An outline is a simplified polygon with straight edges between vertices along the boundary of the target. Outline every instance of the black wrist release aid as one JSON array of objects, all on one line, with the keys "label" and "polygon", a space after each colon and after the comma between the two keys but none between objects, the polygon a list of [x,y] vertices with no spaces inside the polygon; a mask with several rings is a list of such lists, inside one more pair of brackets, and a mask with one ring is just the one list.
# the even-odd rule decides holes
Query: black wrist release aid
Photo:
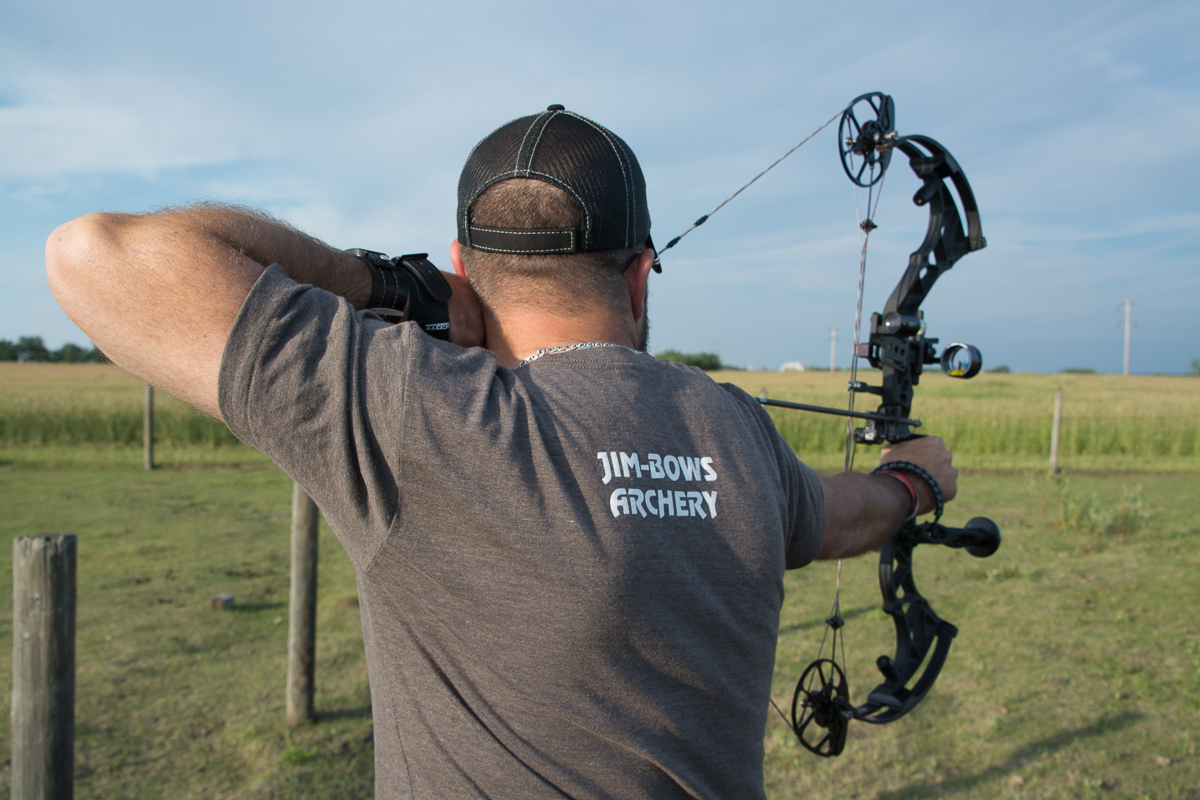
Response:
[{"label": "black wrist release aid", "polygon": [[428,259],[425,253],[404,255],[389,259],[384,253],[355,248],[344,252],[362,261],[367,266],[372,278],[372,292],[366,307],[388,322],[415,321],[427,334],[449,342],[450,334],[448,303],[453,291],[443,275]]}]

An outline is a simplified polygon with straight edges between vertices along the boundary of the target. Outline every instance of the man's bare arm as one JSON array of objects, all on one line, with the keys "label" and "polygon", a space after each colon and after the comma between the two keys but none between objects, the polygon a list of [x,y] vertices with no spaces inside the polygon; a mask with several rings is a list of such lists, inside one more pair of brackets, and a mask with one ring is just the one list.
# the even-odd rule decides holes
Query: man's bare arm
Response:
[{"label": "man's bare arm", "polygon": [[[369,300],[372,278],[362,262],[257,211],[223,206],[196,206],[153,215],[91,214],[61,226],[49,238],[45,252],[51,290],[67,313],[105,354],[125,370],[217,417],[217,378],[225,342],[246,295],[267,265],[278,262],[295,281],[311,284],[344,297],[358,309]],[[451,332],[455,343],[469,347],[483,343],[482,315],[470,285],[453,273],[444,273],[455,291],[450,304]]]},{"label": "man's bare arm", "polygon": [[[833,559],[854,556],[881,548],[899,529],[911,511],[911,496],[903,483],[888,475],[865,475],[857,473],[841,473],[821,479],[825,497],[826,521],[825,540],[817,559]],[[951,456],[939,437],[928,436],[884,448],[881,454],[881,463],[901,460],[918,464],[935,478],[947,502],[955,496],[957,472],[951,464]],[[935,502],[932,492],[922,479],[910,474],[910,480],[918,494],[918,509],[921,514],[934,510]]]},{"label": "man's bare arm", "polygon": [[244,299],[267,265],[279,262],[294,279],[334,291],[355,303],[364,303],[370,290],[370,275],[360,262],[265,216],[240,209],[200,207],[149,215],[94,213],[60,226],[50,237],[45,250],[50,287],[63,308],[114,364],[217,417],[217,378],[225,341]]}]

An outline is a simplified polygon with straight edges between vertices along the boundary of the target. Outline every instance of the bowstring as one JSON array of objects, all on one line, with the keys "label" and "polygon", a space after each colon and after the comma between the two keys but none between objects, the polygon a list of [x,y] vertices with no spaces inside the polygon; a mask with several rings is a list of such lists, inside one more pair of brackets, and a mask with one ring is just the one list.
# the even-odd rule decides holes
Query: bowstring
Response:
[{"label": "bowstring", "polygon": [[705,222],[714,214],[793,153],[841,116],[849,109],[851,105],[847,105],[768,166],[738,189],[709,212],[698,219],[682,233],[671,240],[659,251],[659,255],[674,247],[687,235]]},{"label": "bowstring", "polygon": [[[875,165],[872,163],[868,187],[867,210],[867,225],[862,222],[858,199],[857,186],[853,189],[856,219],[861,235],[861,248],[856,301],[850,382],[848,388],[856,385],[858,358],[858,345],[860,340],[866,263],[870,234],[874,227],[873,221],[880,200],[887,170],[880,164],[879,191],[875,192]],[[840,617],[840,593],[843,561],[839,558],[837,562],[834,599],[830,617],[827,622],[817,657],[821,658],[829,631],[833,627],[830,660],[837,664],[838,638],[842,636],[842,672],[846,675],[846,651],[844,625]],[[852,471],[856,445],[853,439],[853,417],[847,417],[846,440],[846,450],[844,472]],[[854,412],[856,391],[849,389],[848,410]]]},{"label": "bowstring", "polygon": [[[854,413],[856,392],[851,389],[857,383],[858,347],[860,341],[866,264],[870,233],[874,227],[873,222],[882,194],[882,189],[886,179],[887,169],[881,166],[878,194],[874,190],[874,179],[875,165],[871,164],[871,180],[868,186],[867,211],[867,225],[862,222],[858,200],[857,185],[853,190],[857,226],[861,236],[861,248],[857,290],[850,376],[848,387],[848,410]],[[856,444],[853,439],[854,421],[852,417],[847,417],[844,472],[852,472],[856,448]]]},{"label": "bowstring", "polygon": [[[841,667],[843,675],[847,673],[844,624],[832,625],[833,620],[840,621],[840,593],[842,578],[843,559],[838,558],[835,575],[835,595],[819,647],[817,659],[821,658],[832,627],[831,651],[830,660],[836,664],[838,659],[838,641],[841,636]],[[861,332],[861,327],[866,260],[871,226],[862,223],[856,187],[853,192],[856,216],[862,239],[857,292],[851,371],[851,385],[856,381],[858,356],[857,347]],[[872,179],[868,187],[868,220],[873,220],[880,201],[887,170],[881,167],[878,192],[874,191],[874,164],[871,168]],[[845,472],[852,471],[855,446],[853,439],[853,418],[848,416]],[[775,701],[773,697],[769,697],[770,703],[786,725],[795,732],[795,727]],[[849,411],[854,412],[855,392],[849,391]]]},{"label": "bowstring", "polygon": [[[844,675],[846,670],[845,663],[845,654],[844,625],[839,624],[834,628],[831,645],[831,661],[837,663],[838,637],[842,636],[842,670]],[[840,620],[840,592],[842,573],[842,559],[838,559],[836,572],[835,595],[831,612],[830,620]],[[823,635],[822,643],[818,655],[818,659],[824,647],[825,636]],[[827,635],[831,626],[827,621],[826,630]]]}]

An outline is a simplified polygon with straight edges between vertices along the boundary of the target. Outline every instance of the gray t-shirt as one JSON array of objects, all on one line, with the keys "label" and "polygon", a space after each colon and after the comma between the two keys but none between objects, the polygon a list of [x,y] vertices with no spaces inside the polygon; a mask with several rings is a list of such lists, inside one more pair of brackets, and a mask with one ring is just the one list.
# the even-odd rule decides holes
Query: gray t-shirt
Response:
[{"label": "gray t-shirt", "polygon": [[762,748],[785,571],[814,559],[823,539],[823,496],[816,475],[799,463],[759,405],[738,388],[717,385],[701,372],[616,346],[551,354],[513,371],[498,365],[491,352],[437,342],[409,324],[390,326],[331,294],[293,282],[272,266],[249,294],[226,344],[220,377],[220,409],[236,436],[265,452],[312,495],[356,567],[375,723],[377,798],[611,798],[762,798]]}]

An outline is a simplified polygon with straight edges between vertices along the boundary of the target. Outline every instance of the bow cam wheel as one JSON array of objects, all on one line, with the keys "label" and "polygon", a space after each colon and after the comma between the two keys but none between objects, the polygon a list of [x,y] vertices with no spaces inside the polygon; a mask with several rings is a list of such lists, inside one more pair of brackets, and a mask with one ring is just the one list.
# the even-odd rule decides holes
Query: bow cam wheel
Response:
[{"label": "bow cam wheel", "polygon": [[811,752],[822,757],[838,756],[844,749],[849,722],[853,711],[849,698],[845,675],[837,663],[829,659],[820,659],[810,664],[802,675],[797,685],[792,704],[792,724],[794,732],[802,745]]},{"label": "bow cam wheel", "polygon": [[861,187],[870,187],[881,180],[890,160],[895,135],[894,126],[894,103],[891,97],[877,92],[862,95],[854,100],[844,113],[839,126],[839,152],[844,170],[852,182]]}]

